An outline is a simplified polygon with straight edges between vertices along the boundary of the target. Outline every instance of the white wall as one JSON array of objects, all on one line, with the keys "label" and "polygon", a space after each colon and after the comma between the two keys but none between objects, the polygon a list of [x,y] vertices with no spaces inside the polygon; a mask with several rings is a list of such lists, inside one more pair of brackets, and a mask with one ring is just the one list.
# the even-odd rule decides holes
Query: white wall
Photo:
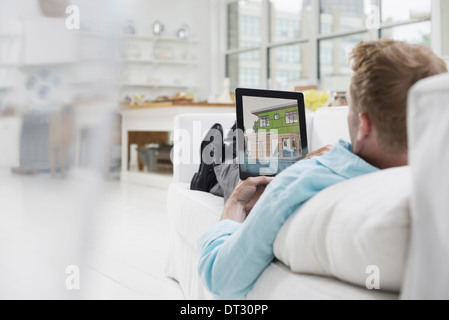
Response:
[{"label": "white wall", "polygon": [[34,18],[42,15],[39,5],[38,0],[0,0],[0,18],[5,19],[3,18],[8,18],[12,17],[21,19]]},{"label": "white wall", "polygon": [[[164,24],[166,28],[164,35],[175,36],[176,32],[184,23],[190,26],[191,37],[199,39],[197,54],[200,65],[192,70],[194,81],[198,86],[197,93],[198,98],[205,99],[211,94],[219,94],[221,89],[221,81],[224,75],[224,65],[222,53],[218,49],[217,39],[223,30],[217,29],[217,21],[216,16],[220,10],[219,0],[113,0],[107,1],[108,7],[100,10],[83,10],[91,0],[71,0],[81,7],[81,17],[83,21],[83,12],[98,12],[98,19],[106,12],[112,10],[118,13],[118,25],[130,19],[134,20],[138,33],[151,35],[153,22],[158,20]],[[11,17],[24,21],[37,18],[43,16],[40,9],[38,0],[0,0],[0,18],[4,19]],[[89,16],[89,20],[93,19]]]}]

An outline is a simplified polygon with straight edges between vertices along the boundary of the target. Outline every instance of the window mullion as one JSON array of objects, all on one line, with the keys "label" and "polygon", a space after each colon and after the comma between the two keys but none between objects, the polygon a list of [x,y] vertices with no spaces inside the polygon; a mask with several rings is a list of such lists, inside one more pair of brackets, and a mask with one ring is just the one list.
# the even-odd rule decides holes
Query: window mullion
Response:
[{"label": "window mullion", "polygon": [[[373,41],[376,41],[380,39],[381,38],[380,31],[381,33],[381,29],[377,29],[379,30],[369,30],[370,35],[370,39]],[[372,4],[378,8],[379,10],[379,23],[383,22],[382,21],[382,17],[381,15],[382,9],[382,5],[381,0],[372,0]]]},{"label": "window mullion", "polygon": [[311,85],[318,85],[319,79],[319,59],[318,54],[319,56],[318,43],[318,37],[320,33],[320,1],[312,1],[312,19],[315,23],[312,23],[312,29],[310,33],[310,46],[311,64],[309,80]]},{"label": "window mullion", "polygon": [[270,20],[270,0],[263,0],[262,9],[262,25],[262,29],[260,54],[261,60],[261,69],[260,78],[261,76],[260,82],[263,88],[267,89],[268,85],[268,77],[269,73],[268,70],[269,66],[268,55],[268,47],[270,36],[270,31],[271,27]]}]

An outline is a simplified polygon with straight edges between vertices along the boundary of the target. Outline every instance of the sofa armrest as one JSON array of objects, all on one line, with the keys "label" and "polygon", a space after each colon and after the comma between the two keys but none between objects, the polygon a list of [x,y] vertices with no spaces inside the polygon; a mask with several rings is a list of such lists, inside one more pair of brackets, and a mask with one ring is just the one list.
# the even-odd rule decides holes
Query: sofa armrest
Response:
[{"label": "sofa armrest", "polygon": [[449,275],[447,271],[449,267],[449,197],[449,174],[447,169],[449,161],[449,150],[447,140],[449,136],[449,73],[420,81],[409,93],[408,121],[409,157],[412,172],[411,225],[411,241],[406,275],[402,292],[404,299],[449,299]]},{"label": "sofa armrest", "polygon": [[224,130],[230,129],[234,124],[236,120],[236,113],[225,113],[221,114],[185,114],[175,117],[173,137],[174,145],[173,151],[174,175],[174,183],[190,183],[194,174],[197,172],[200,164],[200,149],[201,143],[208,131],[214,124],[219,123],[223,126]]}]

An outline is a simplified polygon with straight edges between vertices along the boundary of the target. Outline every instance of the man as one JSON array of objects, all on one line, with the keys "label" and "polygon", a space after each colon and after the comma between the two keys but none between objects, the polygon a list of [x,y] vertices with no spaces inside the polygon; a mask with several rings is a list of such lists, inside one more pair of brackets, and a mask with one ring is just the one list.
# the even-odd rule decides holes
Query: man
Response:
[{"label": "man", "polygon": [[358,176],[389,168],[408,165],[408,156],[406,125],[406,111],[408,91],[418,80],[448,71],[444,61],[435,55],[427,47],[388,40],[382,40],[376,42],[360,43],[354,50],[352,56],[352,67],[354,72],[348,94],[349,112],[348,121],[352,145],[341,140],[333,149],[327,148],[319,150],[286,170],[275,178],[259,177],[240,182],[226,204],[221,221],[206,232],[199,240],[201,255],[199,263],[199,273],[205,285],[217,298],[236,299],[244,297],[264,270],[274,259],[273,244],[281,227],[290,216],[307,201],[321,191],[333,185]]}]

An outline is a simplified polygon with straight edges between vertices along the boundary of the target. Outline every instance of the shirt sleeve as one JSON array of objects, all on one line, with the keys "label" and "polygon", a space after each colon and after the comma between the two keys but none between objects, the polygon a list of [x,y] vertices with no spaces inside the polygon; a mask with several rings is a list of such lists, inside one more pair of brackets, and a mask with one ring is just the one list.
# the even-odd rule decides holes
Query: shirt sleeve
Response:
[{"label": "shirt sleeve", "polygon": [[239,299],[246,295],[262,272],[274,260],[273,244],[281,227],[296,209],[309,199],[322,190],[345,179],[337,174],[311,160],[305,160],[299,165],[290,167],[277,177],[268,187],[244,223],[240,224],[230,221],[223,221],[208,230],[199,240],[199,245],[201,257],[199,263],[199,274],[207,288],[219,299]]}]

